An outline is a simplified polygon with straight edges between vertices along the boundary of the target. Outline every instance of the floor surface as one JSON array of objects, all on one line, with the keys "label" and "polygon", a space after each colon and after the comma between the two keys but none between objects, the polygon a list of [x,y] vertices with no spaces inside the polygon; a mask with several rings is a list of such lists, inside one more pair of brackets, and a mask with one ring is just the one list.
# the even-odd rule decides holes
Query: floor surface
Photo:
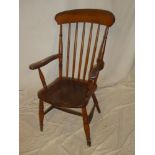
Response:
[{"label": "floor surface", "polygon": [[[44,132],[40,132],[39,128],[38,113],[38,98],[28,101],[20,102],[20,155],[134,155],[134,82],[127,79],[113,86],[109,87],[101,88],[99,86],[96,95],[98,99],[101,110],[101,114],[100,115],[95,108],[94,116],[90,125],[92,145],[91,148],[87,146],[81,118],[55,109],[50,112],[45,116],[44,127]],[[91,99],[88,108],[88,112],[93,104],[92,99]]]}]

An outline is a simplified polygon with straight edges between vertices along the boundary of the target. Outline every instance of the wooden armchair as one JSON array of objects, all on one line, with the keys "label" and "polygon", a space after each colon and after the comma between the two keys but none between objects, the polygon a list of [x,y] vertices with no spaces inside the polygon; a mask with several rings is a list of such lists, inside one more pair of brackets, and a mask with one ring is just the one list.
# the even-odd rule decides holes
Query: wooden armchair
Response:
[{"label": "wooden armchair", "polygon": [[[46,58],[42,60],[32,64],[29,67],[31,70],[38,69],[40,78],[44,87],[38,92],[39,104],[39,110],[40,130],[43,131],[43,121],[44,117],[48,112],[54,108],[73,114],[80,116],[82,115],[85,134],[86,134],[87,144],[89,147],[91,144],[89,123],[91,122],[95,108],[100,114],[100,109],[98,103],[95,93],[97,86],[96,82],[100,71],[104,68],[104,63],[103,59],[105,50],[106,43],[109,27],[112,26],[115,20],[114,15],[110,12],[105,10],[89,9],[79,9],[77,10],[71,10],[58,13],[55,17],[57,24],[60,25],[59,42],[59,50],[58,54],[53,55]],[[46,84],[44,76],[40,68],[57,59],[59,62],[59,77],[55,81],[48,85]],[[67,40],[66,51],[66,60],[67,61],[63,62],[63,54],[65,50],[63,48],[63,26],[68,24]],[[78,32],[78,28],[79,24],[83,24],[82,27],[83,27],[82,32],[80,39],[81,40],[80,47],[80,51],[77,50]],[[92,110],[88,116],[86,108],[91,97],[92,97],[94,104]],[[85,38],[86,32],[86,24],[90,23],[90,28],[88,36],[87,42]],[[76,24],[75,25],[74,39],[71,39],[71,34],[72,24]],[[44,110],[44,101],[50,104],[48,109]],[[74,111],[69,108],[81,108],[83,112]],[[93,36],[93,25],[97,25],[96,34]],[[101,27],[105,28],[104,29],[104,33],[101,37]],[[66,65],[65,71],[65,75],[63,75],[63,65]],[[86,54],[84,58],[84,48],[86,45]],[[99,35],[102,39],[98,46]],[[71,50],[71,41],[73,41],[73,50]],[[94,36],[94,46],[91,46],[92,42]],[[69,65],[71,68],[71,76],[69,73]],[[72,60],[69,56],[72,51]],[[91,47],[92,47],[92,55],[90,56]],[[77,52],[79,52],[79,59],[77,56]],[[83,72],[81,75],[82,69],[81,69],[83,64]],[[77,76],[74,74],[77,69]],[[88,61],[90,65],[88,69]],[[99,48],[97,53],[97,47]],[[89,76],[86,78],[86,74]],[[95,61],[95,56],[96,58],[96,64]],[[96,55],[98,52],[98,56]]]}]

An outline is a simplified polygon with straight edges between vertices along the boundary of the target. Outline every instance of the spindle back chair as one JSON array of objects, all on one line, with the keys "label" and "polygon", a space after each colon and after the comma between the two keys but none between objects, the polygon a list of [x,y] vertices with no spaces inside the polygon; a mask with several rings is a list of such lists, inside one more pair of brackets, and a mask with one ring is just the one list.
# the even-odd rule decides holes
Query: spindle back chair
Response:
[{"label": "spindle back chair", "polygon": [[[109,27],[112,26],[115,21],[114,15],[110,12],[105,10],[91,9],[79,9],[75,10],[71,10],[58,13],[55,17],[57,24],[60,25],[59,38],[59,49],[58,54],[53,55],[46,58],[38,62],[32,64],[28,67],[33,70],[38,68],[40,78],[44,87],[38,92],[39,101],[39,110],[40,130],[43,131],[43,123],[44,115],[54,108],[73,114],[83,117],[83,123],[87,141],[87,145],[91,145],[89,124],[92,119],[94,113],[95,107],[100,114],[100,109],[98,103],[95,93],[97,86],[97,81],[99,73],[104,67],[104,63],[103,58],[104,56],[106,43]],[[50,62],[57,59],[59,62],[59,77],[55,81],[48,85],[46,84],[44,76],[40,68],[44,66]],[[92,109],[89,115],[87,113],[86,107],[91,97],[93,98],[94,104]],[[67,38],[67,45],[63,44],[64,40],[63,35],[63,26],[65,26],[68,25]],[[48,109],[44,110],[44,106],[43,102],[46,102],[52,105]],[[90,23],[90,27],[87,41],[86,37],[86,27]],[[82,108],[82,113],[74,111],[69,108]],[[79,27],[82,23],[82,28],[81,37],[79,34]],[[104,33],[101,33],[101,27],[105,28]],[[92,47],[92,41],[94,37],[94,44]],[[73,49],[71,49],[71,44],[73,41]],[[96,30],[92,31],[95,26],[97,26]],[[72,33],[74,27],[74,38]],[[77,50],[78,43],[80,47],[79,46],[79,50]],[[100,45],[99,42],[99,38],[101,38]],[[63,70],[65,65],[65,72]],[[78,57],[76,56],[79,51]],[[96,33],[94,36],[94,31]],[[96,62],[94,61],[96,57]],[[83,70],[81,69],[83,65]],[[80,40],[80,43],[77,41]],[[71,74],[68,72],[71,71]]]}]

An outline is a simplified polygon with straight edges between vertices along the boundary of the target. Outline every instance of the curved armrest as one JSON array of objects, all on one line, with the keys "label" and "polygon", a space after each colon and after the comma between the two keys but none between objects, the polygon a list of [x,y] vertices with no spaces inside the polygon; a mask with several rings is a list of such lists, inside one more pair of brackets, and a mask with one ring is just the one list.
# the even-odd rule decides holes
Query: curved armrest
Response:
[{"label": "curved armrest", "polygon": [[101,69],[102,70],[104,67],[104,62],[103,61],[99,63],[96,64],[98,65],[96,65],[92,68],[90,72],[89,79],[95,80],[97,77]]},{"label": "curved armrest", "polygon": [[30,69],[32,70],[37,69],[44,66],[50,62],[58,58],[60,58],[61,55],[60,54],[57,54],[53,55],[43,59],[42,60],[37,62],[30,65],[29,68]]}]

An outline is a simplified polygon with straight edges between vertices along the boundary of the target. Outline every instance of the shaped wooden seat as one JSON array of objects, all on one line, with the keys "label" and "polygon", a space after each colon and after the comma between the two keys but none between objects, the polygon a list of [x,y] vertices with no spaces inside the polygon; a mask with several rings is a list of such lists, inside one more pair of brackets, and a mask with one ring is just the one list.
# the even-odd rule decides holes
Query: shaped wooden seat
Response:
[{"label": "shaped wooden seat", "polygon": [[47,86],[47,88],[44,88],[39,91],[38,94],[39,99],[40,99],[57,107],[75,108],[79,108],[86,105],[94,92],[96,88],[96,83],[95,86],[92,82],[91,86],[91,90],[90,87],[89,89],[90,85],[88,81],[81,81],[69,78],[65,78],[59,79],[59,78],[54,81],[54,82]]},{"label": "shaped wooden seat", "polygon": [[[45,114],[46,114],[54,108],[73,114],[80,116],[82,116],[84,129],[87,141],[87,145],[91,146],[90,131],[89,124],[92,120],[95,108],[100,114],[100,109],[98,103],[95,93],[97,86],[97,80],[100,72],[104,67],[104,63],[103,59],[105,51],[106,42],[110,26],[112,26],[115,21],[114,15],[110,12],[105,10],[89,9],[78,9],[76,10],[70,10],[58,13],[55,17],[57,24],[60,25],[59,40],[59,50],[57,54],[48,57],[42,60],[32,64],[29,67],[31,70],[38,69],[40,78],[42,83],[43,87],[38,93],[39,101],[39,112],[40,130],[43,131],[43,122]],[[48,85],[47,85],[43,74],[40,68],[55,60],[59,60],[59,77],[55,81]],[[63,26],[65,26],[68,25],[67,38],[67,44],[63,47]],[[88,115],[86,107],[91,97],[92,97],[94,104],[89,114]],[[88,35],[88,41],[86,38],[86,27],[90,24]],[[44,102],[48,102],[50,106],[44,111]],[[81,112],[77,112],[69,108],[81,108]],[[82,23],[82,32],[80,37],[79,33],[79,27]],[[79,39],[81,41],[80,48],[77,48]],[[72,31],[74,26],[75,26],[75,30],[72,36]],[[96,24],[97,26],[96,30],[92,33]],[[94,42],[92,47],[92,38],[94,38]],[[71,49],[71,44],[73,41],[73,49]],[[99,38],[101,38],[101,42],[99,44]],[[104,31],[100,28],[104,28]],[[75,24],[73,27],[71,25]],[[90,52],[92,49],[92,53]],[[78,51],[79,53],[77,57]]]}]

